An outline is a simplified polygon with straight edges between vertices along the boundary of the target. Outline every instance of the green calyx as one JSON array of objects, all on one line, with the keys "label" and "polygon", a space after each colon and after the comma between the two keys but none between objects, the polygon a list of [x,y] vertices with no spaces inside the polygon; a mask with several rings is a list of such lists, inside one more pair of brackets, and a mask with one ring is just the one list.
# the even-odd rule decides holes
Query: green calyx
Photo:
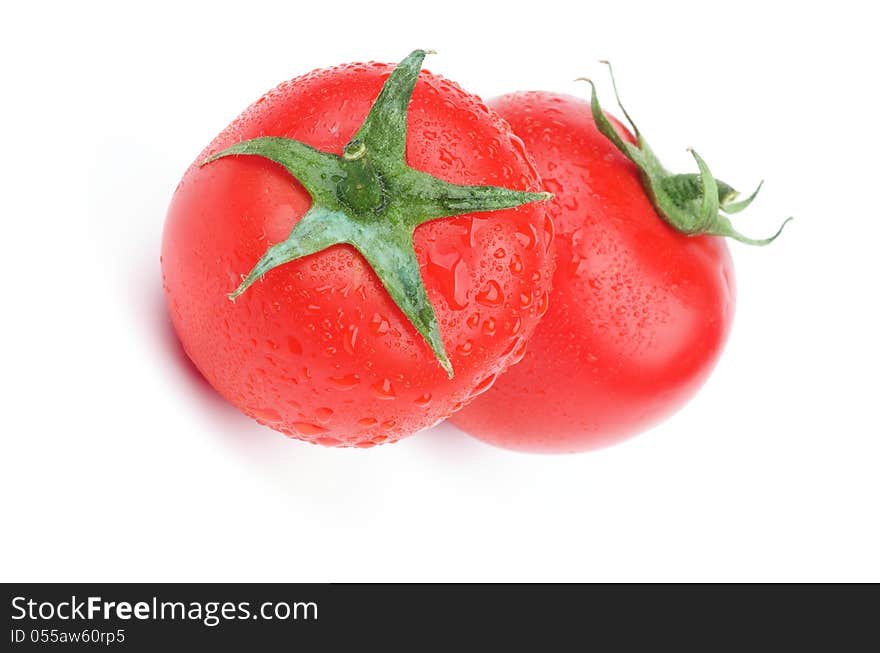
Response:
[{"label": "green calyx", "polygon": [[738,201],[739,193],[731,186],[715,178],[705,162],[694,150],[689,149],[697,164],[700,173],[671,174],[662,165],[650,148],[621,102],[610,63],[601,61],[608,66],[617,103],[633,130],[637,141],[635,146],[620,135],[604,113],[599,103],[595,85],[590,79],[578,78],[589,83],[592,89],[591,112],[598,129],[605,136],[638,167],[643,185],[657,211],[672,227],[687,235],[707,235],[726,236],[747,244],[762,246],[770,243],[778,237],[785,226],[792,218],[787,218],[773,236],[763,239],[754,239],[744,236],[734,229],[728,217],[747,208],[756,197],[764,182],[748,197]]},{"label": "green calyx", "polygon": [[444,349],[435,312],[427,296],[413,246],[414,228],[428,221],[466,213],[493,211],[551,198],[552,194],[511,190],[499,187],[455,185],[407,166],[405,154],[408,106],[427,50],[416,50],[404,59],[390,75],[354,138],[345,146],[342,156],[322,151],[290,138],[264,137],[243,141],[209,157],[201,166],[228,156],[251,155],[263,157],[283,166],[310,194],[313,204],[293,228],[287,239],[270,247],[229,298],[234,300],[271,269],[338,244],[355,246],[375,272],[389,294],[430,347],[450,379],[454,376],[452,366]]}]

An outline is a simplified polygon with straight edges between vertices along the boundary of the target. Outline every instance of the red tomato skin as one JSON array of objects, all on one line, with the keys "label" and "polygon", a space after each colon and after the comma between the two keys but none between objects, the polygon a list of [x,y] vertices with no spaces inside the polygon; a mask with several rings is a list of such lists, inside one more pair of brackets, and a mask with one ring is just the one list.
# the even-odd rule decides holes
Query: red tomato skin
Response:
[{"label": "red tomato skin", "polygon": [[[637,169],[596,129],[587,100],[544,92],[522,92],[502,96],[490,102],[521,137],[534,158],[546,190],[556,194],[547,207],[555,225],[557,262],[548,312],[531,339],[523,361],[506,373],[491,390],[453,417],[453,423],[478,438],[500,447],[533,452],[576,452],[606,446],[645,430],[677,410],[697,392],[716,363],[730,330],[735,308],[734,270],[727,246],[722,237],[687,237],[667,225],[656,212],[641,185]],[[634,143],[632,135],[616,120],[612,122]]]},{"label": "red tomato skin", "polygon": [[[284,239],[311,203],[307,192],[281,166],[257,157],[230,157],[200,168],[203,158],[241,140],[266,135],[290,137],[337,155],[354,135],[393,68],[386,64],[351,64],[313,72],[280,85],[253,104],[206,148],[180,181],[168,211],[162,245],[163,281],[172,322],[189,357],[218,392],[249,416],[289,436],[325,445],[368,447],[398,439],[440,421],[492,384],[496,376],[519,358],[546,302],[552,270],[552,227],[540,202],[502,211],[437,220],[418,227],[413,238],[422,273],[456,377],[450,381],[422,339],[388,295],[361,255],[349,246],[337,246],[270,271],[233,303],[226,298],[269,246]],[[407,159],[410,166],[455,183],[490,184],[525,190],[540,190],[539,178],[522,145],[494,111],[450,81],[423,71],[415,88],[408,116]]]}]

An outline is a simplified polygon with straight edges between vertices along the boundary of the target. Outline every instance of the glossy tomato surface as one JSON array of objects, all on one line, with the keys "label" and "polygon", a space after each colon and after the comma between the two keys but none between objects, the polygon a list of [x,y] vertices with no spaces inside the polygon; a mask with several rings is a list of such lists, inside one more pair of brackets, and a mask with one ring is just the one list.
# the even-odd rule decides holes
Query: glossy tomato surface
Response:
[{"label": "glossy tomato surface", "polygon": [[[452,418],[455,424],[476,437],[505,448],[543,452],[581,451],[603,446],[642,431],[675,411],[694,395],[714,366],[730,330],[735,301],[734,273],[726,243],[720,237],[689,237],[676,232],[657,215],[641,185],[637,170],[596,128],[587,100],[541,92],[507,94],[490,103],[512,126],[534,158],[546,189],[556,196],[547,206],[556,228],[557,263],[549,311],[531,339],[523,361],[500,378],[493,388]],[[613,121],[620,131],[633,140],[619,122]]]},{"label": "glossy tomato surface", "polygon": [[[385,291],[372,270],[356,250],[343,244],[273,269],[234,302],[226,298],[271,244],[284,240],[311,203],[307,192],[280,166],[259,157],[230,157],[201,168],[195,163],[187,170],[172,199],[163,236],[162,269],[171,318],[186,352],[205,377],[227,399],[253,418],[290,436],[327,445],[365,447],[396,440],[447,417],[469,399],[489,388],[499,373],[519,358],[545,306],[552,269],[551,227],[542,204],[436,220],[416,228],[414,242],[422,276],[439,321],[441,334],[456,375],[450,381],[425,343]],[[539,178],[522,145],[496,113],[451,82],[423,71],[416,85],[408,113],[407,162],[412,167],[455,183],[488,184],[523,190],[540,190]],[[213,141],[196,161],[242,140],[267,135],[293,138],[338,155],[362,123],[393,66],[384,64],[354,64],[316,71],[283,84],[259,99]]]}]

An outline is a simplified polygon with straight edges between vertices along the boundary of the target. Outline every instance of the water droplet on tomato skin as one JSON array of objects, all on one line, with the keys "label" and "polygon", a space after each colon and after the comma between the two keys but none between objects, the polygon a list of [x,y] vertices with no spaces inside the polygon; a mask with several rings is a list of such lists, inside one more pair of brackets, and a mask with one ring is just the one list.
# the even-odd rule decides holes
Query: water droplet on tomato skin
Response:
[{"label": "water droplet on tomato skin", "polygon": [[[549,178],[545,176],[543,179],[543,188],[544,190],[553,194],[558,197],[563,191],[563,186],[559,182],[559,181],[553,178]],[[550,200],[551,203],[554,200]]]},{"label": "water droplet on tomato skin", "polygon": [[436,243],[431,243],[428,248],[428,270],[436,279],[438,289],[446,299],[450,308],[454,310],[461,310],[467,307],[469,300],[469,270],[460,253],[456,248],[446,251]]},{"label": "water droplet on tomato skin", "polygon": [[350,325],[343,341],[344,348],[347,353],[352,354],[354,353],[356,347],[358,336],[358,327],[354,325]]},{"label": "water droplet on tomato skin", "polygon": [[519,339],[518,338],[511,341],[510,343],[500,355],[501,359],[507,359],[512,356],[517,347],[519,343]]},{"label": "water droplet on tomato skin", "polygon": [[373,384],[372,388],[376,397],[383,400],[392,400],[396,398],[396,393],[389,379],[385,378]]},{"label": "water droplet on tomato skin", "polygon": [[524,339],[520,339],[514,348],[512,353],[508,360],[510,366],[515,365],[521,361],[525,354],[527,350],[527,341]]},{"label": "water droplet on tomato skin", "polygon": [[518,315],[509,325],[508,331],[513,335],[518,334],[522,326],[522,320]]},{"label": "water droplet on tomato skin", "polygon": [[370,427],[375,426],[379,422],[374,418],[370,417],[366,417],[358,420],[358,425],[365,427]]},{"label": "water droplet on tomato skin", "polygon": [[387,319],[378,313],[374,313],[370,322],[370,329],[373,334],[378,335],[385,335],[390,329],[390,325]]},{"label": "water droplet on tomato skin", "polygon": [[360,376],[357,374],[347,374],[347,375],[336,377],[329,377],[328,379],[334,386],[337,390],[350,390],[357,386],[360,382]]},{"label": "water droplet on tomato skin", "polygon": [[298,433],[309,436],[316,435],[327,432],[328,429],[309,422],[293,422],[291,425]]},{"label": "water droplet on tomato skin", "polygon": [[541,318],[546,314],[549,307],[548,294],[549,293],[541,292],[538,297],[536,307],[537,317]]},{"label": "water droplet on tomato skin", "polygon": [[417,405],[423,407],[429,406],[432,400],[432,395],[429,393],[425,393],[413,401]]},{"label": "water droplet on tomato skin", "polygon": [[490,389],[494,384],[497,378],[497,374],[492,374],[479,382],[472,391],[469,396],[470,399],[484,393]]},{"label": "water droplet on tomato skin", "polygon": [[476,300],[483,305],[491,307],[496,307],[501,305],[504,299],[502,289],[496,280],[490,280],[476,296]]},{"label": "water droplet on tomato skin", "polygon": [[490,317],[483,324],[482,330],[485,335],[491,336],[496,333],[496,323],[495,319]]},{"label": "water droplet on tomato skin", "polygon": [[514,255],[511,259],[509,267],[511,273],[517,275],[523,272],[524,266],[522,261],[519,255]]},{"label": "water droplet on tomato skin", "polygon": [[313,440],[318,444],[329,447],[337,447],[342,444],[339,440],[329,437],[320,437]]},{"label": "water droplet on tomato skin", "polygon": [[318,420],[323,423],[329,422],[334,412],[331,408],[325,407],[319,407],[316,411],[316,416]]},{"label": "water droplet on tomato skin", "polygon": [[545,252],[549,252],[552,247],[553,242],[555,237],[555,227],[553,221],[549,215],[547,215],[544,220],[545,242]]},{"label": "water droplet on tomato skin", "polygon": [[253,417],[259,421],[265,423],[277,423],[282,420],[281,415],[275,410],[271,408],[253,408],[249,410]]},{"label": "water droplet on tomato skin", "polygon": [[479,325],[480,321],[480,317],[479,313],[474,313],[470,315],[466,321],[467,326],[472,329],[476,329]]},{"label": "water droplet on tomato skin", "polygon": [[526,225],[518,227],[515,233],[515,237],[521,246],[526,249],[531,249],[537,244],[538,240],[537,232],[534,225],[530,223],[526,224]]},{"label": "water droplet on tomato skin", "polygon": [[473,345],[471,341],[467,340],[458,346],[457,350],[461,355],[466,356],[470,354],[473,349]]}]

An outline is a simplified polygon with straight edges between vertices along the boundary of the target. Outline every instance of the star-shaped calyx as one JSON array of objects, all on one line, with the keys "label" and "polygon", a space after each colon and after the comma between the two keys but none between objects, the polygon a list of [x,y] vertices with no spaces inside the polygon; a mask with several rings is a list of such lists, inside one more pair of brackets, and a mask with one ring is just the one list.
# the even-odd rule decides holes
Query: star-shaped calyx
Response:
[{"label": "star-shaped calyx", "polygon": [[241,142],[209,157],[202,166],[220,158],[236,155],[258,155],[282,165],[310,194],[313,204],[293,228],[287,239],[270,247],[229,298],[234,300],[271,269],[341,243],[356,247],[374,271],[393,300],[425,340],[450,378],[454,375],[442,341],[435,312],[426,294],[413,245],[414,228],[431,220],[468,213],[506,209],[551,198],[549,193],[512,190],[499,187],[456,185],[409,167],[406,162],[407,110],[427,50],[416,50],[404,59],[390,75],[354,138],[344,147],[342,155],[322,151],[290,138],[262,137]]},{"label": "star-shaped calyx", "polygon": [[739,194],[733,187],[715,178],[705,162],[694,150],[689,149],[697,164],[700,173],[672,174],[664,168],[621,103],[610,62],[601,61],[608,66],[617,103],[634,132],[637,143],[633,145],[622,137],[605,115],[599,103],[595,85],[589,78],[578,78],[592,85],[591,113],[599,131],[638,167],[643,185],[657,211],[672,227],[687,235],[707,235],[726,236],[747,244],[762,246],[770,243],[781,233],[784,227],[792,218],[786,219],[773,236],[763,239],[752,239],[741,234],[734,229],[728,217],[747,208],[755,198],[764,182],[746,199],[736,202]]}]

